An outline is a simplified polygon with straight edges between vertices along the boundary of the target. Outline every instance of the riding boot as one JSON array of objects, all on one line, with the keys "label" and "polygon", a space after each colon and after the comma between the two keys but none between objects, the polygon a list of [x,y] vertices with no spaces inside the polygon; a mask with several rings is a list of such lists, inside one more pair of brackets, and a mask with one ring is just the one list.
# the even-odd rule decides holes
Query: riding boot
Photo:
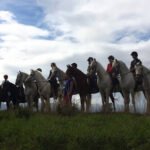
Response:
[{"label": "riding boot", "polygon": [[111,94],[109,95],[113,103],[114,103],[115,97],[114,99],[113,93],[109,93]]}]

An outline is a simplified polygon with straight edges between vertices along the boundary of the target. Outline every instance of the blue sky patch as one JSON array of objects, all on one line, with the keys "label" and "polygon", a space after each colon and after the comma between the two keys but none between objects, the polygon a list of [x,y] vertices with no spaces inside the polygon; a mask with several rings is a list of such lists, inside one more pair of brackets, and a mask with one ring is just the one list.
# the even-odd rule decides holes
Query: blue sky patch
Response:
[{"label": "blue sky patch", "polygon": [[23,24],[32,25],[39,27],[46,27],[42,25],[43,23],[42,24],[42,20],[44,16],[44,15],[43,11],[41,7],[37,6],[36,1],[37,0],[26,0],[22,1],[18,0],[12,0],[10,1],[6,0],[2,0],[0,4],[0,10],[8,11],[12,12],[15,16],[17,21]]}]

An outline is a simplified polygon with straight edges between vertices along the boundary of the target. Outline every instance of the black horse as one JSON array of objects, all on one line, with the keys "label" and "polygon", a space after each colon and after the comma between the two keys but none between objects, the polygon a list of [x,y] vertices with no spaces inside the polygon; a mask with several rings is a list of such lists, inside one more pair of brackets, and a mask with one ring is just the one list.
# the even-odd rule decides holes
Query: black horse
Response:
[{"label": "black horse", "polygon": [[14,84],[10,82],[4,82],[0,87],[0,102],[6,102],[7,108],[8,110],[10,107],[10,103],[12,102],[14,108],[17,108],[18,107],[20,102],[25,102],[25,98],[24,91],[23,87],[18,87]]}]

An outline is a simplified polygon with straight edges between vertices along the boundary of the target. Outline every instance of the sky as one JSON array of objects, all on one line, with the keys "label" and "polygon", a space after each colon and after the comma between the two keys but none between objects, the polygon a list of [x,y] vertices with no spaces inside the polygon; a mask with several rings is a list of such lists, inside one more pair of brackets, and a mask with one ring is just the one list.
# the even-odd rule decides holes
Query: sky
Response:
[{"label": "sky", "polygon": [[0,0],[0,83],[3,79],[3,75],[8,74],[10,81],[15,82],[16,77],[19,70],[30,74],[30,69],[36,69],[40,67],[43,71],[43,75],[47,78],[50,68],[50,63],[55,62],[58,67],[65,71],[66,69],[66,65],[75,62],[78,64],[78,68],[86,73],[87,67],[88,66],[87,59],[90,56],[96,58],[105,68],[108,62],[107,57],[110,55],[114,55],[114,57],[125,62],[129,67],[132,58],[129,54],[133,51],[137,51],[141,60],[142,60],[143,64],[150,68],[150,12],[149,14],[150,6],[150,0],[73,0]]}]

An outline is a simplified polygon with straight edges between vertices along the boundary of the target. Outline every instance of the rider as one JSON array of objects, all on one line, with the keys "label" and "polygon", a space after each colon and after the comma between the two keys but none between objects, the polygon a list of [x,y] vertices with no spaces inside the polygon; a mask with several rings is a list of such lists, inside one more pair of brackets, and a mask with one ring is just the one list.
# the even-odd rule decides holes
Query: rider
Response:
[{"label": "rider", "polygon": [[[52,91],[54,99],[56,99],[57,95],[58,84],[57,81],[55,74],[57,70],[57,67],[55,63],[53,63],[55,62],[51,63],[51,68],[53,69],[50,70],[48,78],[47,78],[51,85],[52,89]],[[53,74],[55,75],[52,75]]]},{"label": "rider", "polygon": [[133,74],[135,77],[135,65],[138,63],[142,64],[141,60],[139,59],[138,58],[138,53],[135,51],[134,50],[131,54],[131,55],[133,59],[131,62],[130,66],[130,70]]},{"label": "rider", "polygon": [[108,72],[112,80],[114,86],[115,85],[119,82],[116,81],[119,81],[115,79],[117,79],[117,71],[114,67],[113,69],[113,63],[115,59],[114,56],[110,55],[108,58],[109,63],[108,63],[106,71]]},{"label": "rider", "polygon": [[133,59],[131,62],[130,67],[130,71],[132,72],[136,82],[135,83],[135,90],[137,90],[138,86],[142,84],[142,74],[137,76],[136,75],[135,70],[136,64],[138,64],[142,65],[142,61],[138,58],[138,53],[135,51],[134,50],[131,54],[131,55]]},{"label": "rider", "polygon": [[[109,63],[108,63],[107,67],[106,72],[108,72],[108,74],[109,74],[112,81],[112,83],[113,87],[114,87],[119,84],[119,82],[117,78],[117,72],[113,67],[113,63],[115,59],[114,56],[110,55],[108,58]],[[112,90],[110,96],[113,101],[114,99],[112,92],[113,94],[113,88]]]},{"label": "rider", "polygon": [[92,75],[88,75],[90,74],[90,66],[94,59],[93,57],[89,57],[87,60],[88,62],[88,66],[87,71],[88,81],[90,89],[90,93],[95,93],[99,91],[98,88],[97,84],[97,80],[96,71],[94,71]]},{"label": "rider", "polygon": [[65,84],[64,93],[64,100],[65,104],[71,104],[72,94],[73,96],[74,90],[74,79],[71,77],[73,76],[67,75]]},{"label": "rider", "polygon": [[88,63],[87,73],[90,73],[90,65],[94,59],[92,58],[94,57],[90,57],[87,59]]}]

